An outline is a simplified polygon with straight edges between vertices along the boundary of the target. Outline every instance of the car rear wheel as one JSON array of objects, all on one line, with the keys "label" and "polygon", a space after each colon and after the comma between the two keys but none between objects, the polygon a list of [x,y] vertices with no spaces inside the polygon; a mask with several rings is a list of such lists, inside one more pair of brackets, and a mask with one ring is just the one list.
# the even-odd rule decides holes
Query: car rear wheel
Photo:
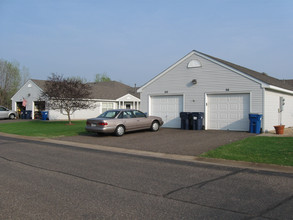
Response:
[{"label": "car rear wheel", "polygon": [[10,114],[9,117],[9,119],[15,119],[15,115],[14,114]]},{"label": "car rear wheel", "polygon": [[115,133],[115,135],[118,136],[123,136],[125,132],[125,130],[124,126],[120,125],[116,128]]},{"label": "car rear wheel", "polygon": [[151,131],[158,131],[160,126],[158,122],[156,121],[154,121],[151,126]]}]

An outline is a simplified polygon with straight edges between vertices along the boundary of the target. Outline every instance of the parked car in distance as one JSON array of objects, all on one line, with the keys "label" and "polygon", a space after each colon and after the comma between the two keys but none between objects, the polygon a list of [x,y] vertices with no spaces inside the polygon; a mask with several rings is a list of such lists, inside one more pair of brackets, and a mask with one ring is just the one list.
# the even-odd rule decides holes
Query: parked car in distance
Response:
[{"label": "parked car in distance", "polygon": [[1,106],[0,107],[0,119],[4,119],[8,118],[11,119],[15,119],[17,115],[18,114],[14,111],[8,109],[8,108]]},{"label": "parked car in distance", "polygon": [[139,130],[149,129],[152,131],[158,131],[160,127],[164,124],[160,117],[152,116],[148,116],[142,112],[138,110],[128,109],[118,109],[116,110],[109,110],[103,113],[96,118],[92,118],[87,120],[85,129],[89,132],[102,133],[113,133],[117,136],[122,136],[125,132]]}]

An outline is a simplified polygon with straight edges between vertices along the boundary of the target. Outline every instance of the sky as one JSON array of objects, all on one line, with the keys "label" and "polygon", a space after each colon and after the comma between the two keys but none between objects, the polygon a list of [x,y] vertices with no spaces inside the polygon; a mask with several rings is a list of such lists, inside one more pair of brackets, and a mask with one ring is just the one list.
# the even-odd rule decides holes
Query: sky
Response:
[{"label": "sky", "polygon": [[16,62],[29,69],[31,79],[46,79],[53,73],[61,74],[67,77],[81,77],[89,81],[94,81],[95,75],[105,73],[113,80],[121,82],[131,86],[140,86],[146,83],[193,50],[205,53],[260,72],[264,72],[279,79],[293,79],[293,70],[291,66],[293,59],[293,0],[287,0],[0,0],[0,59]]}]

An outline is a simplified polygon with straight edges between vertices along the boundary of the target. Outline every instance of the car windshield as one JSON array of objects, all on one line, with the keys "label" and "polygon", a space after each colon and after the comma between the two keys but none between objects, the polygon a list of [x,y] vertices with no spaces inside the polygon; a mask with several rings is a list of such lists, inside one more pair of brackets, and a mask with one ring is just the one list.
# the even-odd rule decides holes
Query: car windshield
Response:
[{"label": "car windshield", "polygon": [[0,106],[0,111],[7,111],[9,110],[4,107]]},{"label": "car windshield", "polygon": [[119,113],[119,111],[107,111],[103,113],[96,118],[115,118]]}]

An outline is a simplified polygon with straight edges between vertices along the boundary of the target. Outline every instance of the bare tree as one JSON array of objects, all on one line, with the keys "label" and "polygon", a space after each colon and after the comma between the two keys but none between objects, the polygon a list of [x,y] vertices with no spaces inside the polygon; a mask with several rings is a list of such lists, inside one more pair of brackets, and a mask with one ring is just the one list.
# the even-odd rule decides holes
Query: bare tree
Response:
[{"label": "bare tree", "polygon": [[27,67],[23,66],[20,71],[21,79],[20,86],[22,86],[30,79],[30,75],[29,70]]},{"label": "bare tree", "polygon": [[23,84],[24,82],[28,80],[29,76],[29,73],[28,68],[24,67],[20,70],[19,63],[15,61],[14,62],[10,62],[2,59],[0,59],[0,105],[2,105],[6,106],[10,108],[11,106],[11,98]]},{"label": "bare tree", "polygon": [[11,105],[11,97],[15,94],[18,89],[19,88],[21,79],[20,74],[19,65],[16,63],[12,63],[4,60],[0,60],[0,104],[3,105],[10,107]]},{"label": "bare tree", "polygon": [[45,83],[45,87],[41,99],[45,99],[48,103],[47,108],[55,110],[59,110],[61,114],[67,115],[69,124],[72,124],[71,119],[71,115],[77,110],[93,108],[95,103],[90,99],[91,92],[91,88],[89,84],[83,83],[80,79],[76,78],[64,78],[62,75],[52,74]]}]

